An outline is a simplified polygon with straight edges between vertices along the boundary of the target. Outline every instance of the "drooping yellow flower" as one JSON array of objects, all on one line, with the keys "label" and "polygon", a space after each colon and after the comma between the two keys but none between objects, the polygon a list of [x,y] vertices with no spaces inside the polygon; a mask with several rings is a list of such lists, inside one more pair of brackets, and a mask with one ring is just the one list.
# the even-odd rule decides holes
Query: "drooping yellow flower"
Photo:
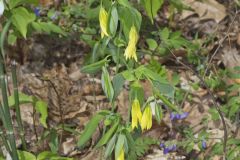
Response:
[{"label": "drooping yellow flower", "polygon": [[124,55],[126,58],[127,59],[133,58],[136,62],[137,60],[136,49],[136,45],[139,38],[138,33],[134,25],[133,25],[130,30],[129,35],[129,40],[128,45],[125,51]]},{"label": "drooping yellow flower", "polygon": [[142,130],[146,130],[144,129],[149,130],[152,126],[152,112],[150,106],[148,105],[145,109],[143,113],[143,114],[140,125],[141,125]]},{"label": "drooping yellow flower", "polygon": [[140,124],[140,122],[142,118],[142,113],[140,108],[140,104],[138,100],[136,99],[135,99],[132,104],[131,117],[132,115],[132,129],[137,128],[138,126],[138,121]]},{"label": "drooping yellow flower", "polygon": [[104,35],[109,36],[109,34],[107,32],[107,28],[108,14],[104,8],[102,6],[100,9],[99,16],[99,20],[101,31],[101,36],[103,39]]},{"label": "drooping yellow flower", "polygon": [[119,155],[118,154],[117,160],[124,160],[124,151],[123,146],[122,148]]}]

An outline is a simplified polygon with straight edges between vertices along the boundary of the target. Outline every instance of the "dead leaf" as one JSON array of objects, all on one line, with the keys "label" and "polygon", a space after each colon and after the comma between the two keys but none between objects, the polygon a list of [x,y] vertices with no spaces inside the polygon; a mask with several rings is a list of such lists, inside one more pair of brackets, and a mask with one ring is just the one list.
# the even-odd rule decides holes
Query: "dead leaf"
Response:
[{"label": "dead leaf", "polygon": [[197,14],[200,18],[201,20],[212,19],[213,19],[218,23],[226,17],[226,8],[221,4],[214,0],[205,0],[201,1],[193,0],[183,0],[182,3],[192,8],[195,11],[191,11],[185,10],[182,12],[181,19],[184,19],[192,15]]},{"label": "dead leaf", "polygon": [[[235,74],[237,74],[236,71],[233,71],[233,68],[240,65],[240,56],[239,52],[236,48],[232,48],[226,47],[223,51],[222,60],[226,68],[233,72]],[[240,79],[231,79],[228,81],[231,85],[231,83],[236,83],[240,84]]]},{"label": "dead leaf", "polygon": [[240,47],[240,33],[238,33],[237,36],[237,43]]},{"label": "dead leaf", "polygon": [[62,151],[64,155],[67,155],[73,151],[74,151],[76,144],[75,140],[73,139],[75,138],[67,138],[65,142],[62,143]]}]

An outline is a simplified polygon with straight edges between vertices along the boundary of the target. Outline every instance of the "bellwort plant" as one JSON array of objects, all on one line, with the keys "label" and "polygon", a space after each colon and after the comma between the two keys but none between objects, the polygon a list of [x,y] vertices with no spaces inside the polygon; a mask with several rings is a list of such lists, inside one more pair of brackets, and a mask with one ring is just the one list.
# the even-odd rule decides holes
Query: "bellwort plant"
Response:
[{"label": "bellwort plant", "polygon": [[[141,65],[139,61],[141,53],[138,52],[138,46],[139,34],[141,26],[142,17],[140,12],[127,1],[115,1],[111,2],[105,1],[101,1],[99,8],[99,41],[95,44],[92,56],[95,62],[85,66],[81,70],[82,72],[91,74],[93,75],[101,70],[102,70],[102,74],[101,78],[103,90],[110,103],[112,110],[101,110],[97,112],[87,124],[78,141],[77,145],[79,149],[83,149],[101,122],[104,122],[103,131],[102,135],[94,148],[105,148],[104,158],[108,158],[114,156],[116,160],[125,160],[123,159],[135,160],[145,152],[148,147],[144,147],[158,142],[147,139],[141,136],[142,132],[146,132],[152,128],[154,117],[159,124],[162,118],[162,106],[157,102],[161,101],[172,111],[180,114],[181,113],[177,106],[172,103],[174,92],[174,88],[167,79],[162,78],[156,71],[151,69],[146,65]],[[122,115],[118,111],[117,98],[123,88],[128,83],[129,90],[128,117],[126,121],[123,120]],[[145,97],[142,82],[144,81],[149,81],[150,86],[152,89],[152,96],[149,97]],[[107,68],[112,65],[116,65],[116,71],[109,73]],[[156,104],[153,106],[149,105],[152,103]],[[99,55],[96,51],[102,52]]]}]

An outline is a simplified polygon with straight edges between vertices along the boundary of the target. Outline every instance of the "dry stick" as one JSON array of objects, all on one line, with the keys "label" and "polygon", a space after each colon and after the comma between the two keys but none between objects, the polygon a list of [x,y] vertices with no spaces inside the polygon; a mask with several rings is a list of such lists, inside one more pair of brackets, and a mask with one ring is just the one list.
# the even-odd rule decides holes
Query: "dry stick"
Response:
[{"label": "dry stick", "polygon": [[[45,80],[47,79],[41,79],[44,80],[50,83],[50,84],[53,88],[55,93],[56,93],[58,101],[59,108],[60,118],[60,122],[62,129],[62,130],[64,130],[64,124],[63,111],[61,98],[53,82],[49,79]],[[60,143],[61,145],[63,135],[63,131],[62,131],[61,130],[60,139]]]},{"label": "dry stick", "polygon": [[[37,127],[36,124],[35,117],[36,119],[36,111],[33,107],[32,119],[33,121],[33,125],[34,133],[36,138],[36,142],[38,142],[38,135],[36,127]],[[35,103],[35,102],[34,101],[34,103]]]},{"label": "dry stick", "polygon": [[190,67],[184,63],[180,61],[176,55],[168,48],[168,49],[173,56],[177,61],[177,63],[178,63],[185,67],[198,77],[201,82],[206,89],[210,96],[213,101],[214,106],[216,109],[219,115],[222,122],[224,131],[223,148],[223,156],[224,160],[226,158],[227,148],[226,149],[227,141],[227,136],[228,138],[227,132],[227,128],[224,118],[223,114],[222,114],[220,105],[217,103],[216,99],[213,94],[212,92],[206,84],[202,77],[194,70]]},{"label": "dry stick", "polygon": [[236,12],[232,21],[229,27],[228,28],[228,29],[225,36],[220,40],[218,46],[211,57],[207,65],[207,67],[204,73],[203,77],[204,79],[206,75],[208,70],[209,70],[210,65],[213,59],[221,47],[223,43],[226,39],[228,36],[229,38],[229,33],[231,28],[232,28],[233,23],[235,20],[238,13],[239,12]]}]

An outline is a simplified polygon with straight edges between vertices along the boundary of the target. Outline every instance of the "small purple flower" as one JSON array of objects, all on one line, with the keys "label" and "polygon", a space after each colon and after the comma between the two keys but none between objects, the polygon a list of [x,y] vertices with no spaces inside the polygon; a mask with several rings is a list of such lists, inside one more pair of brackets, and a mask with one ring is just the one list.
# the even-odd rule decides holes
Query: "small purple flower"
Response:
[{"label": "small purple flower", "polygon": [[163,152],[164,154],[168,154],[169,152],[169,148],[167,147],[168,148],[164,148]]},{"label": "small purple flower", "polygon": [[181,114],[178,113],[174,114],[176,113],[172,113],[170,114],[170,118],[173,122],[173,120],[181,120],[186,118],[189,114],[188,112],[185,112]]},{"label": "small purple flower", "polygon": [[175,119],[175,115],[172,111],[172,113],[170,113],[170,119],[173,120]]},{"label": "small purple flower", "polygon": [[175,116],[175,120],[176,118],[177,120],[181,118],[181,114],[176,114]]},{"label": "small purple flower", "polygon": [[202,143],[202,148],[205,149],[207,148],[207,144],[205,140],[203,140]]},{"label": "small purple flower", "polygon": [[160,147],[163,148],[165,148],[165,144],[164,143],[160,143]]},{"label": "small purple flower", "polygon": [[40,9],[41,8],[37,7],[35,8],[34,8],[33,12],[34,10],[34,12],[37,17],[40,17]]},{"label": "small purple flower", "polygon": [[176,144],[171,145],[166,147],[165,144],[163,144],[161,145],[160,143],[160,147],[163,146],[162,149],[163,147],[163,152],[164,154],[168,154],[168,153],[176,150],[177,148]]},{"label": "small purple flower", "polygon": [[180,119],[184,119],[190,114],[187,112],[185,112],[180,115]]}]

